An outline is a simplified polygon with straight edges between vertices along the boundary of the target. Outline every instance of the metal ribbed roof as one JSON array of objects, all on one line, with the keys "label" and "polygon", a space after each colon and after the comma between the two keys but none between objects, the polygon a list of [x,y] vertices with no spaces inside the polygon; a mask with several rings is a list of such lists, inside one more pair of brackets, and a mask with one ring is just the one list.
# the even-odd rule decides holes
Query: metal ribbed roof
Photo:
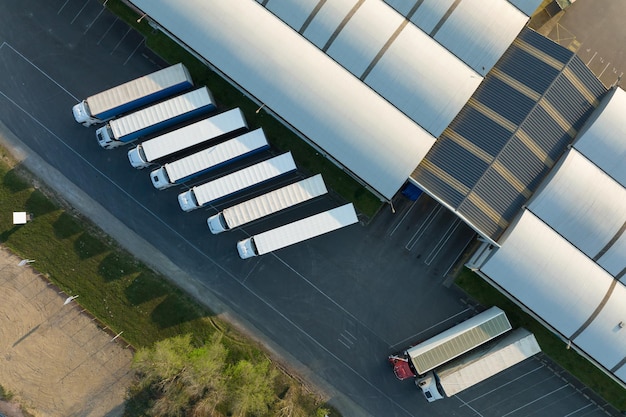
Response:
[{"label": "metal ribbed roof", "polygon": [[408,355],[419,374],[423,374],[452,359],[457,357],[510,330],[511,326],[504,312],[497,307],[493,307],[407,350]]},{"label": "metal ribbed roof", "polygon": [[498,238],[578,132],[588,117],[599,104],[598,99],[607,91],[603,86],[573,53],[529,29],[524,29],[453,122],[443,133],[426,157],[411,175],[412,180],[464,219],[478,232],[494,241]]}]

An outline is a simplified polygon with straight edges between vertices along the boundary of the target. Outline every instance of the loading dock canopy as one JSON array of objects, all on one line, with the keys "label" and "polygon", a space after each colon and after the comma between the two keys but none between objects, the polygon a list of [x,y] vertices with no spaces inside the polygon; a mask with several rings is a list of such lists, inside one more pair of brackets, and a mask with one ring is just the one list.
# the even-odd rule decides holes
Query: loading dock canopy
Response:
[{"label": "loading dock canopy", "polygon": [[319,49],[253,0],[214,0],[210,1],[190,0],[183,2],[172,0],[134,0],[135,5],[250,94],[258,99],[295,129],[383,197],[390,199],[406,181],[410,173],[425,155],[435,141],[434,137]]}]

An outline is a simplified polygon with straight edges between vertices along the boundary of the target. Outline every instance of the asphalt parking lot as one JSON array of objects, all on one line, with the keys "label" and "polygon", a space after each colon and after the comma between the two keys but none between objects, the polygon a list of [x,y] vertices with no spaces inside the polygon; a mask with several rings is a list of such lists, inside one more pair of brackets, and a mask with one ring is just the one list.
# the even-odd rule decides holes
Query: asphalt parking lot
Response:
[{"label": "asphalt parking lot", "polygon": [[185,188],[157,191],[151,186],[147,172],[131,169],[125,155],[127,147],[105,152],[97,145],[94,131],[74,123],[70,107],[85,96],[160,68],[164,64],[145,47],[144,39],[102,8],[96,0],[27,0],[6,6],[0,17],[0,88],[0,120],[31,149],[132,230],[159,250],[273,343],[297,359],[333,389],[333,402],[341,407],[346,416],[421,416],[515,416],[544,415],[595,416],[605,412],[538,359],[528,361],[451,399],[428,405],[411,382],[397,382],[385,360],[387,355],[438,332],[474,314],[461,293],[448,286],[447,276],[474,233],[451,213],[423,194],[415,203],[400,197],[394,201],[395,214],[386,206],[369,224],[352,226],[272,254],[244,261],[238,258],[234,244],[243,237],[343,203],[333,194],[269,219],[216,237],[207,230],[205,219],[232,201],[186,214],[180,210],[175,196]]}]

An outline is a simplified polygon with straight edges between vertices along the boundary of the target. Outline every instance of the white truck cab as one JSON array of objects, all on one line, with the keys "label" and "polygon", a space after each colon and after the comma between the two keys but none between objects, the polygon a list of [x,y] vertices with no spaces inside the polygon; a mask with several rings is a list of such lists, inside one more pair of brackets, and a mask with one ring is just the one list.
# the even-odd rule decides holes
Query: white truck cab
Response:
[{"label": "white truck cab", "polygon": [[151,172],[150,177],[154,187],[160,190],[168,188],[172,186],[177,185],[169,181],[165,167],[161,167]]},{"label": "white truck cab", "polygon": [[84,100],[79,103],[73,106],[72,110],[75,120],[79,123],[86,127],[88,127],[94,124],[101,123],[103,122],[101,120],[91,116],[87,102]]},{"label": "white truck cab", "polygon": [[183,211],[188,212],[198,208],[198,205],[194,196],[193,190],[189,190],[178,195],[178,201],[180,206]]},{"label": "white truck cab", "polygon": [[127,155],[131,165],[137,169],[142,169],[150,165],[150,164],[147,160],[145,153],[141,144],[128,151]]},{"label": "white truck cab", "polygon": [[229,229],[228,225],[227,225],[222,212],[220,212],[212,216],[207,219],[207,224],[212,234],[218,234],[223,232]]},{"label": "white truck cab", "polygon": [[253,237],[249,237],[249,238],[242,240],[237,243],[237,250],[239,255],[241,259],[245,259],[257,256],[257,253]]},{"label": "white truck cab", "polygon": [[99,144],[102,148],[107,149],[111,149],[115,148],[124,144],[125,143],[112,139],[113,135],[112,130],[111,132],[110,128],[108,124],[96,130],[96,136]]},{"label": "white truck cab", "polygon": [[428,402],[432,402],[445,398],[440,392],[437,386],[437,382],[436,377],[432,371],[429,372],[423,377],[416,379],[415,383],[422,391],[424,395]]}]

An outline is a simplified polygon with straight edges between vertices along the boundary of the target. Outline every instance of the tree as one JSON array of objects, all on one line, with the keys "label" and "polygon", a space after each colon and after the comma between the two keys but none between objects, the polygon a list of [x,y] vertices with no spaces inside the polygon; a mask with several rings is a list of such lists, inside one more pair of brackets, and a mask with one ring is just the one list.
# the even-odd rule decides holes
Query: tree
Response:
[{"label": "tree", "polygon": [[227,352],[221,341],[221,335],[217,334],[207,344],[201,347],[192,346],[190,335],[178,336],[158,342],[150,349],[140,349],[135,355],[133,365],[139,379],[139,386],[149,388],[156,399],[150,409],[150,414],[154,416],[183,416],[187,414],[207,416],[216,415],[215,409],[218,404],[226,399],[227,393],[227,388],[225,376],[225,367]]},{"label": "tree", "polygon": [[270,362],[265,360],[255,364],[245,360],[240,360],[237,364],[230,369],[231,401],[231,410],[235,417],[245,417],[248,413],[258,417],[267,414],[270,406],[275,401],[275,395],[273,389],[274,381],[278,372],[270,366]]}]

